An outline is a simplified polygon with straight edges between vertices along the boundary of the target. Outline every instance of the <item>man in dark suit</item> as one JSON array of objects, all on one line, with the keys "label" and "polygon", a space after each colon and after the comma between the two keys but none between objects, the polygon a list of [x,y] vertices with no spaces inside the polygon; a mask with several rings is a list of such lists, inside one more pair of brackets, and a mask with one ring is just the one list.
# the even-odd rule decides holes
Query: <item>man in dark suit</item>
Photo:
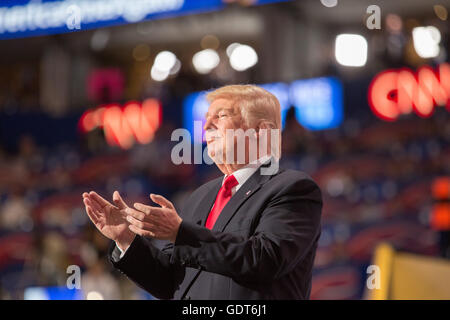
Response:
[{"label": "man in dark suit", "polygon": [[[248,85],[235,85],[220,88],[207,95],[211,103],[206,118],[205,128],[209,154],[224,175],[201,186],[188,198],[179,214],[171,202],[160,195],[151,194],[150,198],[161,207],[135,203],[134,208],[128,207],[116,191],[113,196],[115,206],[94,192],[82,194],[88,215],[99,230],[107,237],[115,241],[109,253],[112,264],[136,283],[159,299],[308,299],[310,294],[312,269],[319,236],[322,201],[320,189],[309,176],[302,172],[277,168],[280,136],[272,135],[264,140],[261,133],[266,130],[280,130],[281,124],[279,102],[274,96],[259,87]],[[227,130],[252,130],[249,135],[242,137],[233,136],[231,140],[226,138]],[[258,142],[255,156],[249,146],[252,137]],[[240,154],[244,154],[243,161],[236,161]],[[243,141],[242,153],[237,146]],[[157,244],[153,239],[164,240]]]}]

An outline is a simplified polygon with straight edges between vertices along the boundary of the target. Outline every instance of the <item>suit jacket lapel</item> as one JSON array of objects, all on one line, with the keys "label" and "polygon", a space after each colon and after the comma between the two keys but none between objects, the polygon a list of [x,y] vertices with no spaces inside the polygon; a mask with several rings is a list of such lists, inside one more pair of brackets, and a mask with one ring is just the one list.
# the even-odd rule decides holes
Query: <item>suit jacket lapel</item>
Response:
[{"label": "suit jacket lapel", "polygon": [[219,216],[212,230],[223,231],[226,226],[242,204],[254,194],[261,186],[265,182],[270,178],[270,175],[261,175],[261,168],[259,168],[252,175],[239,189],[231,198],[225,206]]},{"label": "suit jacket lapel", "polygon": [[214,203],[222,183],[223,177],[219,177],[213,182],[211,187],[202,198],[197,206],[194,211],[193,221],[199,225],[204,226],[207,218],[212,207]]}]

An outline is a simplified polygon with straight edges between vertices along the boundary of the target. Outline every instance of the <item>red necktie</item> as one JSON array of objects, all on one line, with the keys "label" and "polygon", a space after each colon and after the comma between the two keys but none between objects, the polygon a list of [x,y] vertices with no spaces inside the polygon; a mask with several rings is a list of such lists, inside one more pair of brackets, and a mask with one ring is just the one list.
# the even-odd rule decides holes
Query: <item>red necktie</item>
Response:
[{"label": "red necktie", "polygon": [[205,225],[208,229],[212,229],[222,210],[226,204],[230,199],[232,195],[232,188],[238,184],[238,182],[234,176],[230,174],[225,180],[217,195],[215,202],[211,211],[208,217]]}]

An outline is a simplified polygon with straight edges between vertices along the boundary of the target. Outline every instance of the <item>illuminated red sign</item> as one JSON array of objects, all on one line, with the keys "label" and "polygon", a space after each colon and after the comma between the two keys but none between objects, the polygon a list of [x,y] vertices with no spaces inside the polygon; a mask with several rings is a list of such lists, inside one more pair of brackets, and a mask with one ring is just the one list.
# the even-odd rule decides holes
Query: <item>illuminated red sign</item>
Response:
[{"label": "illuminated red sign", "polygon": [[378,74],[373,80],[368,91],[369,104],[373,112],[382,119],[388,121],[394,121],[402,114],[408,114],[413,112],[422,117],[428,117],[433,113],[435,106],[446,106],[450,112],[450,64],[443,63],[435,72],[432,68],[426,66],[419,68],[415,74],[409,69],[405,68],[397,70],[388,70]]},{"label": "illuminated red sign", "polygon": [[161,106],[158,100],[152,99],[147,99],[141,103],[134,101],[127,102],[122,108],[117,104],[113,104],[105,106],[101,106],[95,109],[86,111],[81,117],[79,123],[80,129],[84,132],[88,132],[98,128],[103,128],[107,142],[111,145],[120,147],[124,149],[128,149],[136,142],[143,144],[149,143],[153,140],[154,134],[161,124],[162,118]]}]

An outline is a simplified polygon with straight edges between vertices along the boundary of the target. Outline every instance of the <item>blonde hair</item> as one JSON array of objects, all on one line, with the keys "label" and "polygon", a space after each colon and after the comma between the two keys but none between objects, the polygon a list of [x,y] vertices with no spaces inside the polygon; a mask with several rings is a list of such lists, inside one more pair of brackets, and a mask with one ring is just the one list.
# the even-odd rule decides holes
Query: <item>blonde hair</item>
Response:
[{"label": "blonde hair", "polygon": [[221,98],[233,101],[233,106],[238,105],[243,119],[248,127],[253,127],[263,121],[268,122],[275,129],[281,129],[281,113],[280,104],[277,98],[272,94],[266,90],[255,85],[226,85],[208,93],[206,97],[209,103]]}]

